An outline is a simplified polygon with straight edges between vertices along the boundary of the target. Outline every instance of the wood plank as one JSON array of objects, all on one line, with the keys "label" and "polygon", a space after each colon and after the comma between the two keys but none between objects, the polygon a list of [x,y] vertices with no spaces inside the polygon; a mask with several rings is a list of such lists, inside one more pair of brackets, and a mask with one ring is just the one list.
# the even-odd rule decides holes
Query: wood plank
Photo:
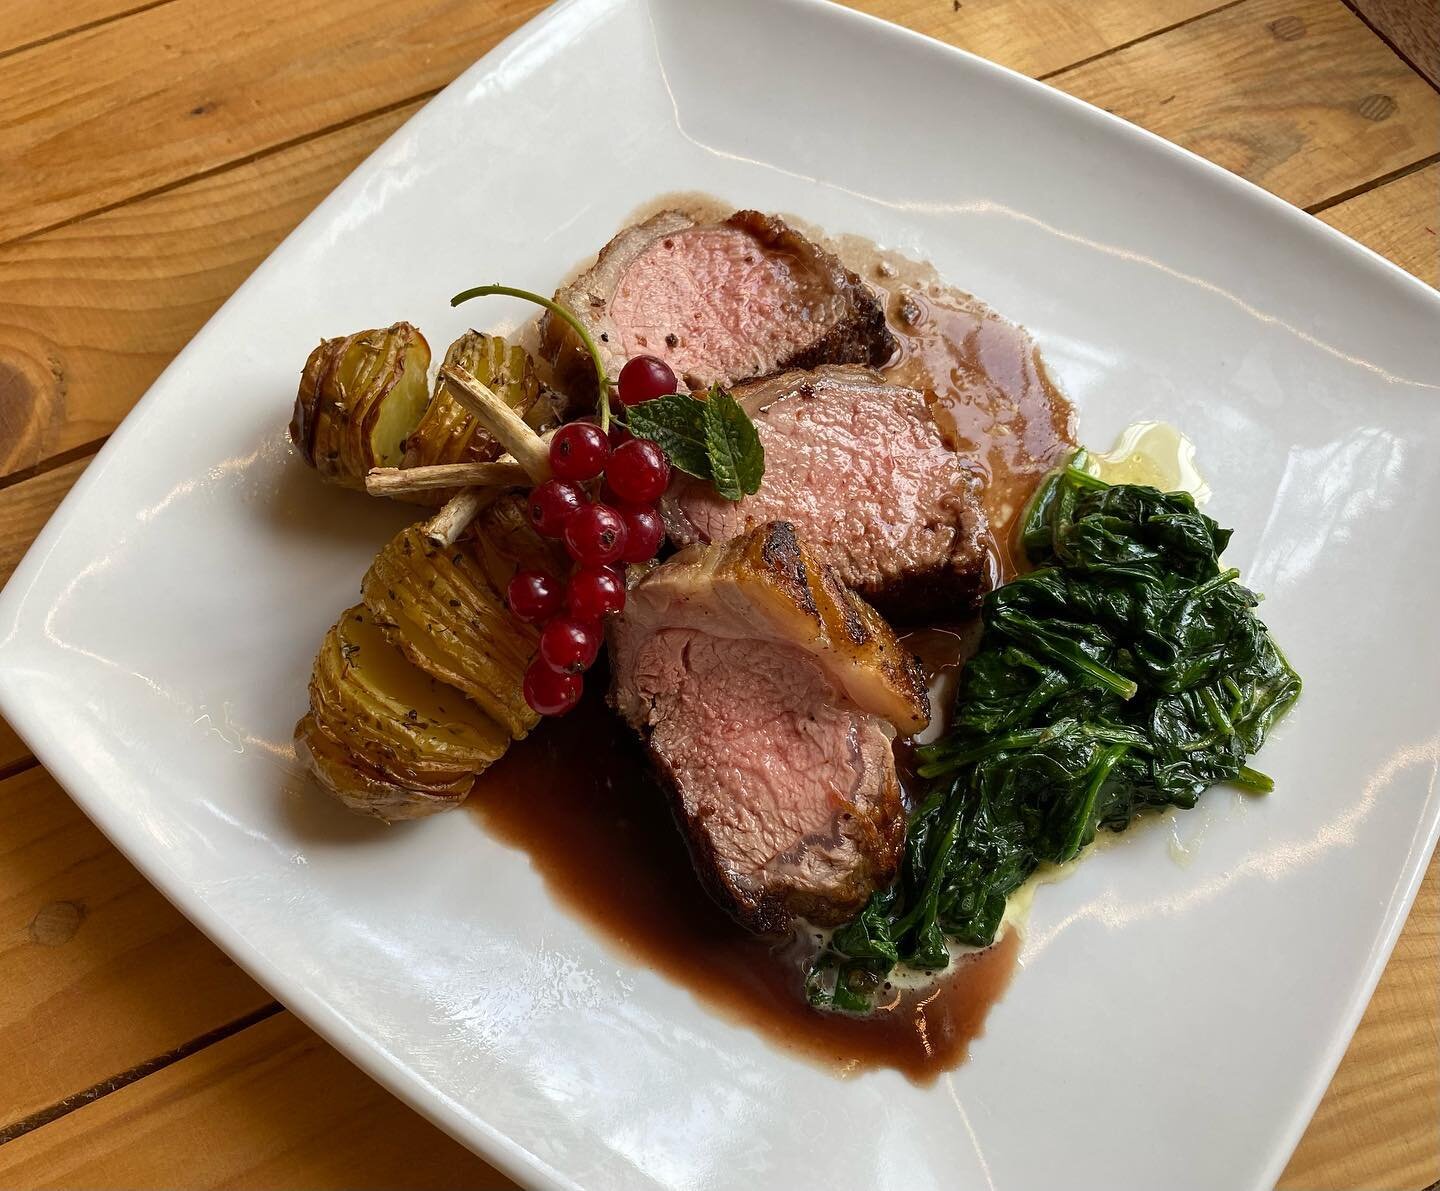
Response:
[{"label": "wood plank", "polygon": [[30,757],[29,751],[8,723],[0,718],[0,773],[8,774]]},{"label": "wood plank", "polygon": [[1323,211],[1319,218],[1365,245],[1433,286],[1440,286],[1440,163],[1436,163]]},{"label": "wood plank", "polygon": [[1361,13],[1365,20],[1435,86],[1440,87],[1440,3],[1435,0],[1349,0],[1354,8]]},{"label": "wood plank", "polygon": [[142,1188],[194,1187],[405,1189],[470,1187],[503,1189],[512,1183],[394,1099],[289,1014],[280,1014],[0,1148],[0,1185],[33,1188],[113,1187]]},{"label": "wood plank", "polygon": [[117,17],[154,4],[157,0],[64,0],[63,4],[54,0],[6,0],[0,7],[0,55],[39,42],[53,39],[67,32]]},{"label": "wood plank", "polygon": [[897,23],[1022,72],[1035,76],[1058,70],[1212,10],[1226,0],[1086,0],[1084,4],[1068,0],[934,0],[846,0],[849,6]]},{"label": "wood plank", "polygon": [[1393,54],[1338,0],[1250,0],[1055,77],[1053,84],[1182,145],[1298,205],[1306,207],[1428,157],[1440,142],[1440,96]]},{"label": "wood plank", "polygon": [[6,1076],[0,1080],[0,1128],[76,1093],[271,1003],[269,996],[195,929],[127,863],[42,769],[34,768],[0,782],[0,1050]]},{"label": "wood plank", "polygon": [[1278,1185],[1281,1191],[1343,1191],[1360,1186],[1393,1189],[1426,1188],[1440,1179],[1440,1005],[1435,973],[1440,970],[1440,857],[1433,859],[1398,945],[1335,1078]]},{"label": "wood plank", "polygon": [[4,586],[40,530],[90,461],[88,457],[49,470],[0,490],[0,587]]},{"label": "wood plank", "polygon": [[[266,158],[0,250],[0,477],[107,434],[184,342],[295,222],[382,137],[413,110],[413,105]],[[1196,123],[1187,129],[1161,128],[1182,140],[1203,141],[1208,111],[1236,102],[1234,82],[1214,64],[1242,57],[1251,27],[1242,23],[1215,30],[1209,26],[1273,4],[1246,3],[1059,77],[1092,89],[1102,67],[1123,78],[1158,66],[1149,62],[1107,67],[1152,45],[1182,39],[1177,47],[1185,61],[1174,82],[1199,98],[1170,108],[1184,108]],[[1263,47],[1258,85],[1270,89],[1263,107],[1276,115],[1254,114],[1251,123],[1277,144],[1291,137],[1305,106],[1285,104],[1284,48],[1305,44],[1306,36],[1284,43],[1266,35],[1279,50]],[[1342,9],[1345,25],[1338,35],[1326,25],[1309,40],[1325,43],[1309,68],[1321,69],[1357,35],[1373,46],[1376,39]],[[1297,134],[1308,159],[1332,159],[1355,147]],[[1130,88],[1128,115],[1143,115],[1144,102]],[[1385,164],[1369,153],[1364,171]],[[1189,42],[1204,27],[1201,48]],[[1304,167],[1311,175],[1325,172],[1313,165]],[[1362,119],[1366,129],[1384,127]]]},{"label": "wood plank", "polygon": [[418,102],[239,167],[37,237],[0,248],[0,478],[108,435],[183,345],[292,228],[382,140],[420,107]]},{"label": "wood plank", "polygon": [[6,136],[0,143],[0,242],[58,223],[366,115],[441,87],[542,6],[535,0],[431,0],[397,5],[390,0],[252,0],[239,4],[216,4],[211,0],[176,1],[15,55],[5,61]]}]

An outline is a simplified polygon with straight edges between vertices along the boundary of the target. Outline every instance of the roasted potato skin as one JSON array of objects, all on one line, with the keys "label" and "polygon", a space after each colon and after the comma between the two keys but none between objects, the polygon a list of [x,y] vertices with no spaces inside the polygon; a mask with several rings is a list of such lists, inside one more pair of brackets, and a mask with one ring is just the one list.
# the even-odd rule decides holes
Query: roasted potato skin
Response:
[{"label": "roasted potato skin", "polygon": [[419,526],[412,526],[396,537],[380,553],[362,582],[362,596],[392,641],[417,667],[460,690],[518,740],[536,726],[539,716],[525,703],[521,689],[524,673],[538,648],[538,631],[511,616],[500,590],[492,584],[474,551],[486,548],[484,536],[472,536],[446,551],[430,545]]},{"label": "roasted potato skin", "polygon": [[[527,350],[502,338],[470,330],[449,346],[443,365],[461,367],[497,394],[539,433],[558,423],[555,395],[542,382]],[[440,376],[425,414],[406,440],[402,468],[452,463],[491,462],[503,455],[503,448],[453,396],[450,382]],[[443,504],[456,490],[444,489],[416,495],[419,503]]]},{"label": "roasted potato skin", "polygon": [[398,466],[403,458],[403,443],[421,419],[428,402],[425,385],[430,362],[430,347],[418,329],[405,321],[387,327],[324,340],[311,353],[303,369],[290,425],[290,438],[304,459],[329,481],[363,490],[366,472],[374,466]]},{"label": "roasted potato skin", "polygon": [[423,789],[399,785],[389,780],[327,732],[313,713],[308,713],[296,724],[295,743],[297,754],[320,784],[352,811],[387,822],[394,822],[424,817],[459,806],[474,786],[474,776],[446,787],[427,787]]},{"label": "roasted potato skin", "polygon": [[380,552],[362,584],[364,603],[346,611],[325,636],[312,669],[309,710],[296,726],[296,750],[320,783],[352,810],[388,821],[420,817],[460,805],[482,772],[539,722],[522,695],[523,674],[538,650],[538,632],[511,615],[502,596],[511,575],[521,567],[563,572],[569,562],[558,543],[539,537],[525,518],[523,498],[509,494],[492,503],[454,546],[439,550],[425,539],[423,523],[407,527]]},{"label": "roasted potato skin", "polygon": [[479,773],[505,752],[511,738],[504,730],[457,691],[415,668],[389,640],[369,609],[361,605],[347,610],[325,636],[312,668],[309,711],[296,727],[297,747],[321,783],[354,810],[387,820],[418,817],[456,806],[470,792]]}]

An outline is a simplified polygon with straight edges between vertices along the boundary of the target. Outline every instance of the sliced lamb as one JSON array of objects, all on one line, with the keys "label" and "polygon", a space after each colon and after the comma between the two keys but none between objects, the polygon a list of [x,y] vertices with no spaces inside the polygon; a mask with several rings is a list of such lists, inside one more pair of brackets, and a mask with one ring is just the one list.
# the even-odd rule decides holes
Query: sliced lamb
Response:
[{"label": "sliced lamb", "polygon": [[734,394],[753,420],[765,449],[765,470],[760,492],[737,503],[721,499],[710,485],[679,475],[662,507],[671,536],[680,543],[725,541],[771,519],[791,520],[804,543],[845,582],[896,619],[913,620],[964,614],[991,584],[987,526],[972,458],[949,448],[919,391],[886,383],[868,367],[846,366],[791,373],[734,388]]},{"label": "sliced lamb", "polygon": [[[721,223],[699,224],[680,211],[665,211],[616,235],[601,251],[595,265],[556,294],[556,299],[579,317],[597,343],[612,378],[633,355],[650,354],[665,360],[684,384],[696,389],[827,363],[885,364],[896,349],[880,304],[867,286],[835,257],[773,216],[742,210]],[[563,389],[594,398],[594,370],[576,334],[562,321],[547,317],[543,343]]]},{"label": "sliced lamb", "polygon": [[722,545],[687,547],[635,584],[611,633],[612,701],[624,719],[641,734],[671,792],[676,817],[688,840],[695,865],[713,896],[746,926],[762,932],[783,928],[795,915],[826,925],[846,920],[894,875],[903,848],[905,819],[891,745],[897,730],[911,735],[928,724],[929,706],[922,674],[879,615],[809,556],[789,524],[772,522]]}]

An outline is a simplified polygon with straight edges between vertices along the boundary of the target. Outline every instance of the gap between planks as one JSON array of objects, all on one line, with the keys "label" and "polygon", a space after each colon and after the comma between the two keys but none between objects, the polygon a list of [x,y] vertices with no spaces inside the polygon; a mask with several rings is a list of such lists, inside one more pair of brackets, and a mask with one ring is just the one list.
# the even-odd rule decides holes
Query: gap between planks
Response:
[{"label": "gap between planks", "polygon": [[1426,157],[1321,201],[1308,206],[1303,209],[1311,215],[1317,215],[1352,199],[1418,172],[1440,161],[1440,151]]},{"label": "gap between planks", "polygon": [[1197,13],[1068,64],[1033,76],[1038,81],[1047,82],[1079,68],[1093,63],[1157,37],[1167,34],[1245,3],[1250,0],[1227,0],[1227,2],[1202,12]]},{"label": "gap between planks", "polygon": [[71,463],[81,460],[98,453],[111,436],[107,434],[98,438],[57,453],[25,468],[0,476],[0,491],[20,483],[33,479]]},{"label": "gap between planks", "polygon": [[282,1011],[283,1006],[273,1001],[262,1007],[204,1033],[170,1050],[146,1060],[122,1072],[104,1079],[47,1107],[0,1128],[0,1146],[15,1140],[200,1051],[263,1021]]},{"label": "gap between planks", "polygon": [[[1440,93],[1440,85],[1433,77],[1420,67],[1412,57],[1353,0],[1341,0],[1344,4],[1361,22],[1374,35],[1403,63],[1431,87]],[[1424,0],[1413,0],[1417,5]]]},{"label": "gap between planks", "polygon": [[0,60],[59,41],[71,36],[90,31],[151,10],[173,2],[173,0],[151,0],[128,9],[96,18],[65,29],[58,30],[30,41],[0,50]]},{"label": "gap between planks", "polygon": [[[318,139],[415,103],[427,101],[442,90],[443,86],[430,88],[312,131],[302,134],[171,181],[30,230],[0,242],[0,249],[75,225],[89,219],[218,175]],[[1039,81],[1048,81],[1244,4],[1253,0],[1226,0],[1226,2],[1147,32],[1066,65],[1033,76]],[[42,45],[160,7],[175,0],[156,0],[151,3],[68,30],[0,54],[0,58]]]}]

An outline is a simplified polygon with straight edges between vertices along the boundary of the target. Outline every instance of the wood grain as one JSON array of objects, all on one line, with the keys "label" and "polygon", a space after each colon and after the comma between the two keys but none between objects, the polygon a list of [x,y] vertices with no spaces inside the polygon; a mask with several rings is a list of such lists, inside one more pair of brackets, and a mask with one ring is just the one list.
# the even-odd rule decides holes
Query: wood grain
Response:
[{"label": "wood grain", "polygon": [[1324,211],[1318,217],[1433,286],[1440,286],[1440,162]]},{"label": "wood grain", "polygon": [[1282,1191],[1346,1191],[1360,1186],[1393,1189],[1425,1188],[1440,1179],[1440,983],[1440,857],[1433,858],[1399,943],[1342,1063],[1279,1185]]},{"label": "wood grain", "polygon": [[1053,84],[1182,145],[1298,205],[1307,207],[1432,155],[1440,143],[1440,95],[1385,47],[1339,0],[1247,0],[1243,3],[1052,78]]},{"label": "wood grain", "polygon": [[154,4],[158,0],[6,0],[0,7],[0,56],[18,48],[53,39],[65,33],[124,15]]},{"label": "wood grain", "polygon": [[[0,490],[0,587],[4,586],[33,541],[90,461],[87,457],[60,466]],[[3,767],[4,747],[0,741],[0,767]]]},{"label": "wood grain", "polygon": [[108,435],[183,345],[298,222],[384,138],[419,108],[416,102],[273,155],[28,240],[0,247],[0,478]]},{"label": "wood grain", "polygon": [[0,775],[9,775],[26,763],[30,756],[29,751],[9,724],[0,718]]},{"label": "wood grain", "polygon": [[0,1148],[0,1185],[35,1189],[89,1187],[164,1188],[345,1188],[350,1189],[509,1188],[511,1182],[402,1105],[287,1013],[278,1015]]},{"label": "wood grain", "polygon": [[879,16],[1030,75],[1040,75],[1069,66],[1215,9],[1226,0],[1089,0],[1081,5],[1069,0],[966,0],[958,5],[951,0],[848,0],[848,6]]},{"label": "wood grain", "polygon": [[1436,87],[1440,87],[1440,3],[1435,0],[1348,0],[1366,21]]},{"label": "wood grain", "polygon": [[42,769],[34,768],[0,782],[0,1046],[4,1075],[0,1080],[0,1128],[41,1109],[270,1003],[270,998],[180,915],[107,841]]},{"label": "wood grain", "polygon": [[[375,145],[419,105],[413,104],[270,156],[0,249],[0,478],[109,433],[175,353],[293,225]],[[1236,103],[1236,80],[1213,65],[1246,57],[1256,22],[1236,19],[1235,13],[1273,14],[1279,7],[1248,2],[1192,23],[1059,79],[1095,99],[1099,68],[1124,96],[1121,113],[1151,124],[1142,89],[1115,81],[1158,72],[1170,59],[1131,61],[1146,45],[1173,45],[1179,63],[1171,82],[1194,98],[1182,106],[1155,100],[1159,109],[1184,108],[1186,124],[1169,115],[1161,131],[1204,147],[1214,110]],[[1355,147],[1332,129],[1328,140],[1294,133],[1302,107],[1281,102],[1283,49],[1306,44],[1304,35],[1288,43],[1267,35],[1260,68],[1270,90],[1250,117],[1248,135],[1271,144],[1292,143],[1312,163],[1305,167],[1308,184],[1331,195],[1347,188],[1355,176]],[[1326,69],[1332,55],[1374,49],[1379,42],[1333,0],[1326,0],[1345,24],[1311,39],[1325,51],[1313,54],[1315,70]],[[1032,30],[1012,27],[1013,45],[1036,43]],[[1369,152],[1375,170],[1383,172],[1389,163]],[[1358,117],[1362,134],[1379,126]],[[1155,9],[1155,21],[1172,10]]]},{"label": "wood grain", "polygon": [[0,143],[0,242],[243,159],[429,92],[446,83],[541,6],[534,0],[443,0],[398,4],[390,0],[260,0],[223,4],[208,0],[177,1],[17,54],[5,61],[7,135]]}]

